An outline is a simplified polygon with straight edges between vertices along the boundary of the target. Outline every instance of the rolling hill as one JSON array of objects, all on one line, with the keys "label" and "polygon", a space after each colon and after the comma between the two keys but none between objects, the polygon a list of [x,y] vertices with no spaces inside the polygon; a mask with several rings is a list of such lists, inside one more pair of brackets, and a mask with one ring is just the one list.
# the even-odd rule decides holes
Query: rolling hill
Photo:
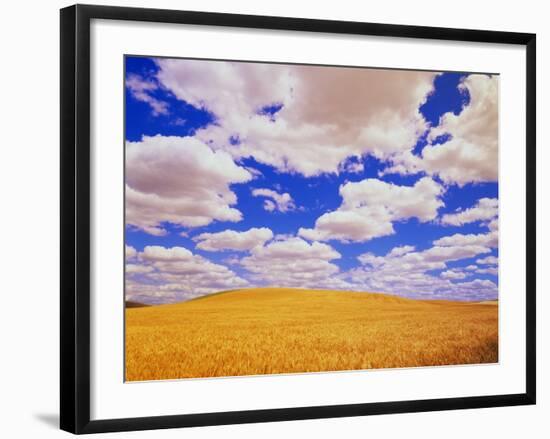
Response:
[{"label": "rolling hill", "polygon": [[128,308],[133,308],[146,307],[151,305],[133,301],[127,301],[129,300],[125,301],[125,307]]},{"label": "rolling hill", "polygon": [[126,377],[129,381],[330,371],[463,364],[493,363],[498,361],[498,302],[489,305],[463,302],[413,300],[382,294],[284,288],[257,288],[219,293],[180,303],[126,309]]}]

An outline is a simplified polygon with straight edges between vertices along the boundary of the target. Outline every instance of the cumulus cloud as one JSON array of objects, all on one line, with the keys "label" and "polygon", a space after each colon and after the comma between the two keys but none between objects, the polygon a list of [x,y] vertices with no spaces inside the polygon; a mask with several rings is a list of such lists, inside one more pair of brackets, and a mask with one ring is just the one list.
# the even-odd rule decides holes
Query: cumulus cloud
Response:
[{"label": "cumulus cloud", "polygon": [[498,268],[496,267],[490,267],[486,268],[481,268],[476,270],[476,273],[485,274],[489,274],[497,276],[498,274]]},{"label": "cumulus cloud", "polygon": [[463,279],[468,276],[468,274],[463,272],[464,271],[456,270],[445,270],[447,271],[443,271],[440,275],[441,278],[446,279],[456,280],[457,279]]},{"label": "cumulus cloud", "polygon": [[135,248],[133,246],[125,245],[125,257],[127,260],[135,258],[137,256],[137,252]]},{"label": "cumulus cloud", "polygon": [[[481,198],[476,204],[475,206],[456,213],[442,215],[441,223],[445,225],[460,226],[478,221],[486,221],[493,220],[498,214],[498,199],[494,198]],[[496,227],[493,223],[492,228]]]},{"label": "cumulus cloud", "polygon": [[[156,79],[178,98],[198,108],[206,109],[216,116],[217,123],[197,131],[196,135],[215,148],[227,150],[236,158],[252,156],[258,161],[275,167],[280,171],[297,172],[307,176],[338,172],[341,164],[349,157],[360,157],[367,154],[383,159],[414,147],[419,136],[425,132],[427,125],[418,109],[432,90],[435,73],[392,70],[287,65],[191,60],[157,59],[159,69]],[[268,106],[276,106],[279,110],[268,117],[262,109]],[[229,140],[239,138],[237,145]]]},{"label": "cumulus cloud", "polygon": [[494,231],[491,231],[487,233],[473,234],[462,234],[458,233],[450,236],[446,236],[434,241],[435,244],[443,247],[452,246],[475,245],[487,246],[493,248],[498,247],[498,232]]},{"label": "cumulus cloud", "polygon": [[[384,173],[398,173],[403,174],[425,172],[431,175],[438,175],[445,183],[463,186],[468,183],[477,182],[493,182],[498,180],[498,76],[490,76],[479,74],[472,74],[464,78],[459,87],[463,92],[467,92],[470,97],[470,101],[457,116],[452,112],[444,114],[436,127],[430,129],[427,139],[429,144],[422,149],[420,157],[413,155],[410,150],[398,155],[391,157],[392,166],[385,170]],[[437,139],[443,135],[448,136],[449,140],[440,144]]]},{"label": "cumulus cloud", "polygon": [[[490,248],[479,245],[467,245],[443,247],[436,245],[425,250],[415,251],[408,248],[403,253],[403,247],[397,247],[393,249],[384,256],[378,256],[371,253],[362,254],[358,258],[363,266],[350,270],[345,279],[357,286],[361,285],[364,290],[402,295],[414,298],[446,298],[451,297],[464,300],[484,300],[495,298],[498,293],[496,284],[488,281],[482,284],[469,282],[453,282],[473,275],[465,270],[457,268],[448,268],[448,263],[467,259],[491,252]],[[442,270],[438,276],[432,272]]]},{"label": "cumulus cloud", "polygon": [[274,201],[270,200],[271,199],[268,199],[264,200],[264,205],[263,203],[264,210],[271,212],[275,211],[277,208],[277,206]]},{"label": "cumulus cloud", "polygon": [[232,206],[237,203],[237,198],[229,185],[251,181],[252,175],[245,169],[237,165],[225,151],[214,151],[197,139],[190,137],[166,137],[160,136],[150,137],[144,136],[141,142],[126,142],[126,219],[128,224],[153,235],[162,235],[166,232],[162,227],[163,221],[181,226],[194,227],[207,225],[216,220],[220,221],[239,222],[242,218],[241,212]]},{"label": "cumulus cloud", "polygon": [[469,182],[498,181],[498,76],[476,75],[470,75],[461,83],[460,87],[467,90],[470,96],[470,102],[458,116],[451,112],[441,116],[439,125],[430,131],[429,137],[432,141],[442,134],[450,134],[452,139],[440,145],[430,145],[423,149],[422,154],[425,167],[429,172],[436,173],[445,181],[463,185]]},{"label": "cumulus cloud", "polygon": [[482,265],[498,265],[498,258],[494,256],[489,256],[484,258],[476,260],[476,263]]},{"label": "cumulus cloud", "polygon": [[391,220],[393,219],[383,207],[374,207],[355,210],[338,210],[324,214],[316,220],[314,229],[302,228],[299,229],[299,236],[312,241],[325,241],[332,240],[365,242],[374,238],[393,234],[394,230]]},{"label": "cumulus cloud", "polygon": [[402,246],[395,247],[388,253],[388,257],[397,257],[405,255],[405,254],[413,252],[415,249],[415,247],[410,245],[406,245]]},{"label": "cumulus cloud", "polygon": [[498,257],[492,256],[486,256],[488,257],[481,258],[476,260],[476,263],[485,267],[480,268],[476,266],[475,272],[481,274],[488,274],[498,276],[498,266],[499,264]]},{"label": "cumulus cloud", "polygon": [[193,254],[189,249],[179,247],[146,246],[143,251],[138,253],[138,262],[131,264],[127,264],[126,271],[127,276],[126,289],[126,300],[135,300],[146,303],[163,303],[180,301],[210,293],[228,289],[241,288],[249,286],[248,281],[242,278],[224,265],[216,264],[201,256]]},{"label": "cumulus cloud", "polygon": [[[451,215],[446,219],[444,215],[442,222],[444,221],[448,224],[461,225],[477,221],[486,221],[495,218],[488,222],[483,223],[489,230],[487,233],[467,234],[458,233],[440,238],[434,242],[435,245],[442,246],[454,246],[477,245],[493,248],[498,248],[499,238],[498,219],[493,217],[498,214],[498,200],[484,198],[479,201],[475,207]],[[490,259],[491,257],[485,258]]]},{"label": "cumulus cloud", "polygon": [[194,241],[198,242],[196,246],[199,249],[209,251],[231,250],[242,251],[250,250],[255,247],[262,245],[273,238],[273,234],[271,230],[267,228],[252,228],[243,232],[228,230],[216,233],[203,233],[193,238]]},{"label": "cumulus cloud", "polygon": [[[250,253],[225,259],[226,265],[215,263],[182,247],[146,246],[142,252],[126,246],[127,297],[152,303],[179,300],[226,289],[263,285],[387,292],[420,298],[459,297],[481,300],[497,297],[497,284],[483,279],[466,280],[477,274],[497,274],[490,255],[465,268],[455,268],[453,262],[486,255],[498,246],[498,199],[483,198],[470,208],[443,216],[438,223],[457,227],[478,221],[488,230],[484,233],[447,235],[435,241],[431,248],[419,250],[409,245],[398,246],[381,256],[366,252],[358,257],[361,266],[342,272],[336,263],[342,255],[323,241],[360,242],[395,234],[394,223],[414,219],[421,223],[437,220],[446,185],[498,181],[498,77],[468,75],[459,86],[471,99],[458,115],[444,114],[436,127],[431,127],[417,110],[432,90],[436,73],[372,69],[336,68],[190,60],[158,59],[156,76],[148,80],[133,74],[127,77],[126,86],[134,98],[148,104],[154,115],[168,114],[168,104],[156,98],[160,88],[186,103],[211,113],[215,122],[194,132],[193,137],[144,137],[138,142],[126,142],[126,216],[129,227],[157,236],[166,235],[167,223],[186,230],[177,232],[182,236],[192,236],[188,229],[207,226],[215,221],[236,223],[242,220],[234,185],[248,183],[255,178],[266,178],[257,170],[241,164],[248,158],[275,167],[277,171],[311,177],[326,173],[360,174],[364,171],[363,161],[370,156],[392,165],[380,174],[395,172],[402,174],[421,173],[419,180],[411,186],[399,185],[372,178],[340,185],[341,206],[318,217],[314,223],[298,230],[298,236],[274,234],[266,227],[197,234],[195,248],[211,252],[229,250]],[[298,208],[291,195],[276,185],[265,185],[250,192],[270,212],[288,212]],[[412,152],[420,137],[429,142],[418,155]],[[441,144],[441,135],[449,138]]]},{"label": "cumulus cloud", "polygon": [[342,289],[350,285],[338,278],[339,268],[330,261],[338,259],[342,256],[329,245],[318,242],[309,243],[299,238],[289,238],[272,242],[262,247],[256,247],[251,250],[251,254],[241,260],[241,265],[251,273],[253,279],[260,283],[275,286],[310,288],[329,288]]},{"label": "cumulus cloud", "polygon": [[168,114],[168,104],[165,102],[155,98],[151,93],[159,88],[158,84],[153,81],[144,79],[138,75],[134,74],[129,74],[125,82],[126,86],[130,91],[131,95],[137,100],[147,103],[151,107],[152,113],[155,116]]},{"label": "cumulus cloud", "polygon": [[257,197],[264,197],[268,198],[264,202],[264,209],[268,211],[272,211],[276,210],[281,212],[285,212],[296,209],[296,206],[292,198],[289,193],[279,193],[273,190],[265,188],[258,188],[252,190],[252,196]]},{"label": "cumulus cloud", "polygon": [[126,264],[126,273],[127,275],[138,274],[148,273],[153,271],[154,270],[152,267],[144,265],[136,264]]},{"label": "cumulus cloud", "polygon": [[470,258],[476,256],[476,255],[490,252],[490,248],[480,245],[473,245],[453,246],[443,247],[435,245],[435,246],[418,253],[409,253],[402,257],[402,262],[409,262],[413,263],[418,262],[422,266],[427,263],[439,263],[464,259]]},{"label": "cumulus cloud", "polygon": [[340,187],[339,192],[343,200],[341,206],[335,211],[324,214],[316,220],[314,229],[303,228],[299,229],[299,235],[307,239],[324,241],[328,240],[353,241],[363,242],[378,237],[394,234],[393,222],[415,217],[421,222],[426,222],[436,218],[438,209],[445,204],[440,198],[444,191],[443,187],[427,176],[416,182],[414,186],[400,186],[375,179],[368,179],[357,182],[349,182]]},{"label": "cumulus cloud", "polygon": [[359,255],[357,259],[364,265],[368,265],[374,267],[378,267],[385,264],[389,259],[398,258],[402,256],[415,251],[415,247],[410,245],[405,245],[392,248],[385,256],[377,256],[369,252]]},{"label": "cumulus cloud", "polygon": [[146,246],[139,256],[143,260],[156,262],[163,261],[186,261],[192,259],[192,252],[187,249],[182,247],[178,247],[166,248],[162,246]]},{"label": "cumulus cloud", "polygon": [[493,281],[485,279],[474,279],[474,280],[465,282],[455,283],[455,290],[459,294],[472,300],[495,300],[498,296],[498,286]]},{"label": "cumulus cloud", "polygon": [[[364,265],[367,265],[373,267],[378,267],[386,263],[386,257],[382,256],[377,256],[372,253],[368,252],[369,253],[364,253],[360,255],[359,255],[357,259]],[[387,256],[389,257],[389,253]]]},{"label": "cumulus cloud", "polygon": [[[342,255],[329,245],[321,242],[308,242],[298,237],[281,236],[276,240],[251,247],[247,256],[240,258],[233,257],[225,262],[248,272],[245,278],[235,273],[225,265],[217,264],[182,247],[146,246],[142,252],[138,252],[134,262],[127,264],[127,298],[149,303],[178,301],[222,290],[264,285],[271,286],[382,292],[417,298],[448,298],[468,300],[487,300],[496,298],[498,293],[497,285],[490,281],[478,281],[458,282],[476,273],[497,275],[496,267],[482,268],[472,265],[462,268],[449,268],[449,263],[477,257],[492,252],[489,247],[473,244],[446,246],[435,245],[419,252],[411,245],[396,246],[383,256],[365,253],[357,257],[362,266],[346,271],[341,271],[336,262]],[[243,249],[252,245],[244,245],[239,238],[230,244],[215,243],[215,236],[210,244],[223,248],[227,245]],[[207,236],[198,242],[205,242],[213,236]],[[490,257],[477,260],[490,262]],[[233,235],[222,235],[233,239]],[[432,273],[441,271],[440,275]]]},{"label": "cumulus cloud", "polygon": [[368,179],[355,183],[351,182],[343,185],[339,190],[343,200],[342,208],[347,209],[358,209],[365,206],[382,206],[396,219],[415,217],[424,222],[434,219],[437,215],[437,211],[444,203],[438,198],[445,190],[430,178],[422,178],[412,186],[400,186],[375,179]]},{"label": "cumulus cloud", "polygon": [[340,163],[339,170],[341,172],[356,174],[362,173],[364,171],[364,167],[363,163],[355,161],[348,161],[350,160]]}]

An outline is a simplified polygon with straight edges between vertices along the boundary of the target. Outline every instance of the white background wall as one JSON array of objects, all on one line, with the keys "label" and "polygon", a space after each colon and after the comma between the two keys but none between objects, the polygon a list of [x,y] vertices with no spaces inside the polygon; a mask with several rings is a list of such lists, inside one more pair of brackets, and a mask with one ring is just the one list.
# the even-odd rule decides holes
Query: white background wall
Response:
[{"label": "white background wall", "polygon": [[[0,32],[0,207],[0,430],[3,437],[51,438],[67,435],[58,430],[58,350],[59,212],[58,116],[59,90],[58,9],[71,3],[57,0],[46,2],[27,0],[2,4]],[[528,0],[515,2],[468,0],[452,3],[439,0],[392,0],[365,2],[342,0],[329,2],[286,0],[263,2],[249,0],[125,1],[102,0],[100,4],[151,7],[393,23],[535,32],[538,40],[538,252],[538,292],[539,402],[537,406],[322,420],[117,434],[108,437],[169,437],[208,438],[304,437],[441,438],[527,437],[541,438],[550,436],[550,381],[545,373],[549,366],[548,324],[544,317],[550,310],[544,296],[550,285],[548,248],[550,240],[543,224],[550,222],[547,192],[550,182],[550,174],[543,175],[550,162],[549,152],[542,147],[549,142],[548,122],[550,114],[545,101],[550,98],[550,92],[545,80],[549,74],[550,29],[544,1]]]}]

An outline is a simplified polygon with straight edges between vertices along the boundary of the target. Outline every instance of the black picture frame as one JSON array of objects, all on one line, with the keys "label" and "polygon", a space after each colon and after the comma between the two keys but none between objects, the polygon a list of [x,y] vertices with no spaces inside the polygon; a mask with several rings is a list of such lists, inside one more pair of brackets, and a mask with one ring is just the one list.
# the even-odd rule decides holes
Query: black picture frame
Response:
[{"label": "black picture frame", "polygon": [[[536,117],[536,34],[352,22],[184,11],[102,6],[76,5],[62,9],[60,13],[61,155],[61,213],[61,263],[60,382],[60,427],[75,434],[279,421],[411,412],[417,412],[535,404],[536,396],[535,304],[536,300],[536,205],[535,169]],[[526,46],[526,143],[527,151],[526,270],[526,392],[515,394],[341,405],[144,417],[136,418],[90,420],[90,413],[90,133],[90,23],[92,19],[171,23],[325,33],[509,44]]]}]

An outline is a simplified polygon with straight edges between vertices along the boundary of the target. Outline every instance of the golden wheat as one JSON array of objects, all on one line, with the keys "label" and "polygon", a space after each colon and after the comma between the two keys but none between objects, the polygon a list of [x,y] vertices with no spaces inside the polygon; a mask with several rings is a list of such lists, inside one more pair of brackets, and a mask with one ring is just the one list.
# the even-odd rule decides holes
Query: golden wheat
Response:
[{"label": "golden wheat", "polygon": [[222,293],[178,304],[126,309],[126,379],[130,381],[328,371],[462,364],[492,363],[498,361],[498,304],[478,304],[444,301],[421,301],[380,294],[277,288],[259,288]]}]

